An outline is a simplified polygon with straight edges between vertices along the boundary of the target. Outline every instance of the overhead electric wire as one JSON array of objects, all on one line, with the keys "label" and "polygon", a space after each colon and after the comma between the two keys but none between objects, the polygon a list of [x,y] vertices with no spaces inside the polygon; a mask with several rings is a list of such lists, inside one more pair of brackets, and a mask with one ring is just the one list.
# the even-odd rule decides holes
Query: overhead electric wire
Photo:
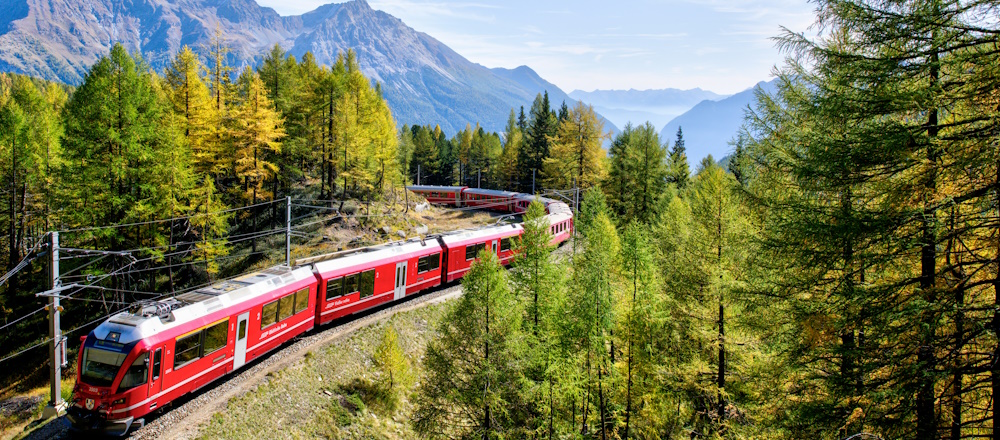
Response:
[{"label": "overhead electric wire", "polygon": [[33,261],[39,256],[34,253],[43,245],[44,240],[39,239],[31,249],[26,252],[25,257],[13,268],[2,276],[0,276],[0,286],[7,282],[6,281]]},{"label": "overhead electric wire", "polygon": [[[123,271],[140,263],[182,254],[191,253],[194,249],[137,259],[109,273],[101,275],[87,285],[77,286],[73,292],[59,297],[64,299],[125,305],[132,305],[124,302],[72,297],[85,289],[94,289],[113,292],[146,295],[158,295],[150,300],[154,300],[170,295],[176,295],[213,284],[214,281],[186,289],[165,293],[136,291],[108,288],[97,284],[112,276],[157,270],[181,266],[229,259],[242,258],[267,252],[261,251],[220,257],[209,260],[201,260],[151,268]],[[70,229],[59,232],[66,233],[81,232],[157,224],[239,211],[265,206],[285,201],[279,198],[269,201],[247,206],[220,211],[168,219],[115,225]],[[232,244],[287,232],[284,228],[276,228],[268,231],[247,233],[224,238],[178,243],[163,246],[133,249],[119,252],[126,253],[146,252],[180,246],[193,245],[221,241]],[[291,207],[305,208],[338,212],[336,216],[291,227],[294,236],[304,238],[324,235],[316,232],[311,233],[296,231],[306,227],[340,218],[373,218],[393,216],[400,213],[393,212],[357,215],[343,215],[338,208],[325,207],[292,202]],[[508,200],[471,204],[451,210],[460,212],[505,206],[516,201],[512,198]],[[67,335],[94,324],[126,309],[122,308],[63,333]],[[0,359],[0,363],[51,342],[52,338],[46,340]],[[0,326],[0,331],[46,309],[42,307],[9,323]],[[300,201],[328,203],[343,203],[340,200],[300,199]],[[69,273],[82,269],[111,255],[106,253],[100,258],[76,268]],[[542,197],[553,194],[563,196],[562,191],[551,190],[538,195]],[[30,262],[26,256],[13,272],[21,269]],[[0,278],[0,286],[13,274],[9,273]],[[294,218],[298,220],[319,215],[314,213]],[[82,258],[90,255],[65,257],[65,259]],[[39,239],[32,251],[44,242]]]},{"label": "overhead electric wire", "polygon": [[243,258],[254,255],[266,253],[268,251],[259,251],[255,252],[252,252],[234,255],[229,255],[206,260],[197,260],[163,266],[158,266],[149,268],[132,270],[126,273],[127,274],[139,273],[165,269],[211,262],[233,259]]},{"label": "overhead electric wire", "polygon": [[34,311],[20,317],[10,322],[0,326],[0,331],[1,331],[22,321],[35,314],[45,310],[48,306],[44,306]]},{"label": "overhead electric wire", "polygon": [[203,213],[167,219],[112,225],[70,229],[59,231],[61,233],[83,232],[96,230],[113,229],[136,226],[140,226],[170,222],[207,216],[211,216],[255,208],[281,202],[285,202],[285,199],[276,199],[269,201],[246,206],[208,213]]},{"label": "overhead electric wire", "polygon": [[43,345],[47,344],[53,340],[53,338],[48,338],[44,341],[24,349],[16,353],[12,354],[0,359],[0,363],[7,361],[9,359],[13,358],[33,349],[37,348]]}]

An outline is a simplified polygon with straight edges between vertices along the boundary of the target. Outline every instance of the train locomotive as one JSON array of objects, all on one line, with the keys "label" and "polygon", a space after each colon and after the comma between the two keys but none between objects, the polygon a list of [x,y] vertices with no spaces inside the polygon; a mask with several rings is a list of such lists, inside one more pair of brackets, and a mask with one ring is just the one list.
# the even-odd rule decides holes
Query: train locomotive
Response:
[{"label": "train locomotive", "polygon": [[[115,314],[81,339],[82,346],[77,359],[77,380],[66,417],[74,429],[124,435],[132,426],[142,426],[145,416],[181,397],[210,384],[315,327],[462,278],[480,251],[489,248],[506,266],[514,256],[513,241],[524,231],[520,224],[506,224],[452,232],[313,257],[296,262],[295,266],[276,266],[163,299],[139,302],[128,310]],[[534,199],[546,205],[552,244],[563,243],[573,234],[573,215],[568,205],[557,200],[512,192],[441,186],[415,186],[407,188],[435,204],[522,213]]]}]

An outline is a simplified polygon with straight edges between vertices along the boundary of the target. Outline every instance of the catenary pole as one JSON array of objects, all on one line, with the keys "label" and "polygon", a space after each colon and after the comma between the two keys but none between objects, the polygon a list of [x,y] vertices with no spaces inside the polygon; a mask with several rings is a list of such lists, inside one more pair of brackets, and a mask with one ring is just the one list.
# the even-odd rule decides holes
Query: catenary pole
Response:
[{"label": "catenary pole", "polygon": [[286,200],[286,256],[286,266],[291,267],[290,249],[291,245],[291,197],[287,195]]},{"label": "catenary pole", "polygon": [[[49,310],[50,320],[49,325],[51,341],[49,345],[50,351],[50,401],[43,411],[43,418],[57,417],[65,413],[66,404],[61,395],[61,372],[64,354],[63,350],[64,342],[60,327],[60,313],[61,309],[59,296],[57,292],[49,297]],[[50,262],[51,288],[54,290],[59,288],[61,284],[59,273],[59,234],[55,231],[50,233]]]}]

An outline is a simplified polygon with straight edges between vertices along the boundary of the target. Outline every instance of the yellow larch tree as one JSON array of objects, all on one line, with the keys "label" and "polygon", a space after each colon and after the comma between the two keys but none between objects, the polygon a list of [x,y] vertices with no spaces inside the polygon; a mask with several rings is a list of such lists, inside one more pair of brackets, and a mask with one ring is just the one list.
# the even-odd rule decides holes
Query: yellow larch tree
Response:
[{"label": "yellow larch tree", "polygon": [[568,117],[560,123],[556,135],[551,138],[551,145],[550,157],[544,160],[543,171],[547,188],[562,189],[573,187],[574,180],[580,188],[589,188],[600,182],[604,175],[606,155],[601,146],[604,139],[609,136],[603,132],[603,122],[598,117],[591,106],[579,102],[569,110]]}]

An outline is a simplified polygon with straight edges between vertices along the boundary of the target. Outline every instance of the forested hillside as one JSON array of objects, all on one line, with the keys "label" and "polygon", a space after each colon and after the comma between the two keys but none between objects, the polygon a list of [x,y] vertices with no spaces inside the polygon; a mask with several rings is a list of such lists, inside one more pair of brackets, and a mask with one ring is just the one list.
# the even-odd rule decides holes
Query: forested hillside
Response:
[{"label": "forested hillside", "polygon": [[[517,260],[507,272],[486,252],[463,279],[465,294],[446,310],[419,357],[405,360],[387,336],[374,363],[392,379],[394,366],[418,364],[419,377],[378,387],[412,402],[406,414],[381,414],[408,423],[419,436],[434,438],[584,438],[951,439],[1000,437],[1000,280],[1000,6],[997,2],[820,0],[818,37],[786,33],[777,39],[790,58],[778,71],[776,94],[759,93],[724,168],[709,157],[689,165],[682,134],[670,143],[650,124],[624,127],[604,156],[600,144],[609,137],[592,108],[582,105],[554,109],[544,93],[526,108],[512,109],[502,135],[471,125],[449,137],[439,126],[396,127],[379,92],[358,70],[356,56],[348,51],[331,67],[318,66],[308,53],[299,60],[274,48],[257,71],[230,72],[222,44],[211,45],[204,68],[184,49],[161,75],[118,46],[96,64],[76,90],[20,76],[3,76],[0,85],[1,162],[7,268],[16,268],[46,230],[62,230],[67,246],[114,251],[144,250],[135,263],[118,253],[100,254],[94,265],[74,264],[63,269],[79,279],[107,276],[123,264],[141,270],[108,279],[103,307],[230,273],[216,262],[236,245],[247,246],[275,230],[275,199],[294,194],[329,208],[344,199],[377,200],[404,182],[469,185],[529,192],[582,188],[584,194],[575,216],[576,239],[557,256],[549,252],[543,207],[533,204],[526,215]],[[4,350],[7,354],[41,339],[43,320],[13,321],[36,309],[45,274],[35,264],[3,285]],[[344,404],[332,399],[331,408],[307,412],[341,424]]]},{"label": "forested hillside", "polygon": [[819,1],[822,30],[816,39],[788,33],[778,40],[790,57],[777,79],[777,94],[759,93],[725,170],[706,157],[688,177],[683,145],[668,148],[652,126],[627,127],[612,143],[606,177],[587,193],[575,224],[579,235],[572,258],[557,261],[535,250],[545,245],[527,220],[520,261],[506,274],[488,254],[464,281],[467,293],[443,320],[422,361],[425,377],[415,391],[414,428],[422,435],[448,437],[567,438],[650,438],[925,439],[1000,438],[1000,413],[994,408],[1000,385],[1000,90],[997,2],[902,1]]},{"label": "forested hillside", "polygon": [[[470,125],[450,137],[437,126],[397,127],[380,89],[361,73],[355,53],[342,53],[333,66],[319,66],[308,52],[299,60],[274,45],[258,69],[237,71],[227,63],[228,46],[218,33],[203,54],[183,47],[162,72],[153,71],[143,59],[117,45],[91,68],[77,89],[15,74],[0,75],[0,130],[3,206],[0,216],[5,232],[0,260],[8,272],[0,302],[3,329],[18,329],[0,337],[4,362],[23,352],[38,356],[48,333],[40,300],[33,295],[48,288],[46,249],[49,231],[60,231],[61,247],[93,251],[63,252],[61,269],[63,284],[84,282],[101,290],[99,295],[71,292],[82,300],[65,303],[64,328],[85,332],[99,319],[136,301],[197,286],[265,264],[280,245],[267,239],[284,233],[286,196],[294,197],[299,207],[314,210],[294,213],[297,220],[326,209],[331,213],[350,213],[372,202],[398,203],[396,190],[409,181],[490,188],[531,188],[533,174],[540,188],[568,188],[574,181],[591,182],[602,164],[600,142],[606,136],[596,115],[585,106],[552,110],[547,94],[539,94],[529,114],[510,119],[506,137]],[[366,209],[358,221],[365,223],[371,213]],[[586,137],[576,136],[581,126],[588,129]],[[586,161],[576,160],[574,154],[587,154]]]}]

